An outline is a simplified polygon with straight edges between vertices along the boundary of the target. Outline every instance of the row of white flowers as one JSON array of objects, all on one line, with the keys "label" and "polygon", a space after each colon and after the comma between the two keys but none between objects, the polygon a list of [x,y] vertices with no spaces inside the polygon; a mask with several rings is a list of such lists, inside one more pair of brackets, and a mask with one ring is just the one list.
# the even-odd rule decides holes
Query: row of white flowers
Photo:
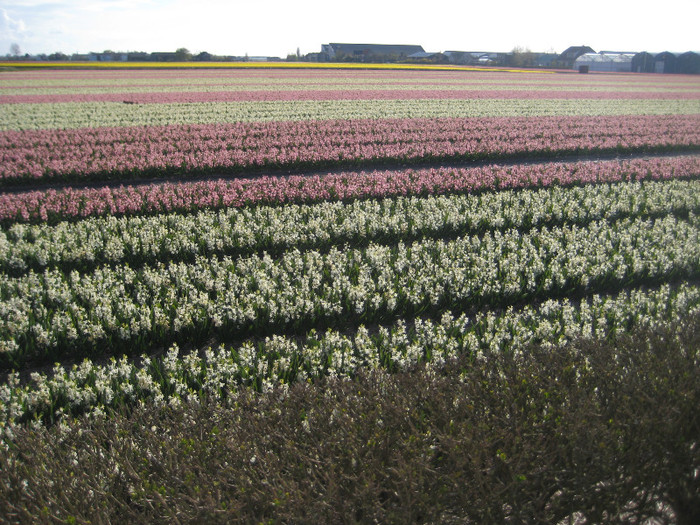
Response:
[{"label": "row of white flowers", "polygon": [[648,115],[695,114],[700,113],[700,100],[688,99],[504,99],[438,99],[388,100],[364,100],[205,102],[149,104],[124,104],[120,102],[72,102],[37,104],[0,104],[0,131],[43,129],[67,129],[97,127],[142,126],[280,121],[415,118],[447,118],[549,116]]},{"label": "row of white flowers", "polygon": [[150,344],[166,344],[180,338],[203,338],[215,331],[229,336],[268,332],[278,327],[302,330],[323,322],[375,322],[387,317],[417,315],[427,309],[503,306],[519,301],[578,292],[593,293],[634,283],[694,275],[700,270],[700,218],[691,212],[686,220],[671,216],[658,219],[628,218],[612,223],[602,219],[583,226],[569,225],[537,229],[523,233],[516,229],[459,237],[453,240],[431,239],[388,245],[372,243],[362,248],[331,247],[327,252],[293,249],[274,259],[267,254],[244,257],[196,257],[194,262],[146,265],[136,271],[127,265],[115,267],[104,266],[84,274],[53,269],[0,281],[0,356],[6,364],[36,357],[52,359],[80,348],[107,351],[125,347],[145,351]]},{"label": "row of white flowers", "polygon": [[700,288],[689,285],[674,287],[664,285],[655,289],[630,289],[613,296],[592,295],[580,301],[552,300],[522,308],[480,312],[471,317],[444,310],[439,321],[419,317],[407,322],[402,320],[370,330],[361,325],[352,334],[329,329],[321,333],[311,330],[304,339],[274,335],[258,341],[248,341],[236,347],[223,346],[181,356],[177,345],[172,345],[163,356],[152,358],[144,356],[137,361],[113,358],[105,365],[86,360],[68,369],[56,364],[52,374],[32,373],[31,381],[21,384],[18,373],[12,373],[0,387],[0,443],[11,437],[14,426],[28,420],[37,425],[61,420],[65,415],[86,412],[93,415],[103,414],[106,407],[149,400],[174,406],[186,400],[195,401],[203,396],[225,397],[240,386],[249,386],[265,391],[276,385],[326,376],[349,377],[359,370],[376,368],[405,369],[422,361],[438,367],[449,359],[465,354],[480,359],[492,352],[508,351],[518,353],[531,343],[545,344],[554,348],[576,338],[607,338],[634,328],[647,327],[700,311]]},{"label": "row of white flowers", "polygon": [[566,223],[584,224],[590,221],[632,216],[696,213],[700,210],[700,180],[670,180],[657,182],[637,182],[564,188],[557,186],[534,190],[490,192],[481,194],[411,197],[343,203],[337,201],[306,205],[266,206],[201,211],[193,215],[172,214],[152,216],[91,218],[77,222],[64,222],[54,226],[17,224],[0,233],[0,269],[9,272],[25,272],[29,269],[42,270],[47,267],[93,267],[103,263],[140,265],[155,260],[176,260],[217,253],[242,254],[265,250],[276,252],[294,247],[319,248],[346,243],[353,244],[426,235],[474,233],[497,229],[514,228],[524,229]]}]

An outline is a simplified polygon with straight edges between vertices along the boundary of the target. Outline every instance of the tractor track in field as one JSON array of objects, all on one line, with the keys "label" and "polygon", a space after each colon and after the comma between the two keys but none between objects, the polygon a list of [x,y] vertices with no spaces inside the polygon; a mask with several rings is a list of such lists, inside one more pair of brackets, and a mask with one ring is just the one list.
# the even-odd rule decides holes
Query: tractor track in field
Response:
[{"label": "tractor track in field", "polygon": [[491,165],[505,166],[565,163],[637,160],[693,155],[700,155],[700,145],[671,151],[643,152],[555,153],[545,155],[509,156],[491,157],[478,160],[442,159],[414,159],[403,161],[373,161],[345,163],[330,163],[324,167],[284,166],[254,167],[228,172],[212,172],[204,174],[200,172],[178,173],[168,176],[142,178],[127,174],[115,174],[108,177],[96,178],[87,177],[83,180],[68,180],[49,182],[40,184],[24,181],[0,181],[0,194],[17,194],[36,191],[60,191],[69,189],[76,190],[96,188],[117,188],[123,186],[137,187],[169,183],[180,183],[203,182],[211,180],[253,179],[267,177],[318,176],[377,171],[414,170],[448,168],[457,169],[481,167]]}]

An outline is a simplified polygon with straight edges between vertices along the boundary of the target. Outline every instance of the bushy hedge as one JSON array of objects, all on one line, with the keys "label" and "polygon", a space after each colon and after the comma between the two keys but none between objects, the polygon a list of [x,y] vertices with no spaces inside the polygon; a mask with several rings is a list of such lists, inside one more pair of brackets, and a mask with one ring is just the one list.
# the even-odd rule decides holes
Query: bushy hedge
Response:
[{"label": "bushy hedge", "polygon": [[243,389],[223,403],[206,402],[159,409],[144,405],[122,413],[45,428],[18,430],[8,449],[0,453],[0,521],[14,522],[169,523],[569,523],[639,523],[654,517],[658,523],[700,524],[700,365],[700,315],[665,327],[617,337],[613,342],[579,340],[561,349],[533,347],[515,356],[503,351],[479,358],[466,356],[437,368],[424,367],[393,374],[380,370],[362,373],[352,379],[328,379],[282,387],[261,395]]}]

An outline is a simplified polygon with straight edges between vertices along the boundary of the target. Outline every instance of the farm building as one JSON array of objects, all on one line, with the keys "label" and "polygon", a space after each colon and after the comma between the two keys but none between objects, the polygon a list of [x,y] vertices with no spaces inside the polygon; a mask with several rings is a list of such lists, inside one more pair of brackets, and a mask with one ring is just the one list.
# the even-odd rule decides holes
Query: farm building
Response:
[{"label": "farm building", "polygon": [[396,45],[374,44],[355,44],[331,43],[322,45],[321,57],[326,60],[372,61],[377,61],[385,59],[404,58],[417,53],[426,53],[421,45]]},{"label": "farm building", "polygon": [[559,56],[554,53],[537,53],[535,56],[535,67],[541,67],[545,68],[554,67],[555,62]]},{"label": "farm building", "polygon": [[574,69],[591,71],[612,72],[632,72],[632,67],[633,53],[628,53],[606,52],[602,51],[599,53],[586,53],[578,57],[574,62]]},{"label": "farm building", "polygon": [[655,55],[655,67],[654,71],[657,73],[676,73],[676,61],[677,57],[676,54],[666,51]]},{"label": "farm building", "polygon": [[497,52],[475,51],[445,51],[444,54],[450,63],[465,65],[500,65],[504,63],[507,55],[507,53]]},{"label": "farm building", "polygon": [[405,62],[412,63],[420,63],[441,64],[448,63],[449,61],[448,57],[444,54],[440,52],[417,52],[405,57]]},{"label": "farm building", "polygon": [[177,61],[178,57],[177,53],[173,52],[152,52],[150,55],[150,61],[166,62],[170,62]]},{"label": "farm building", "polygon": [[691,51],[680,54],[673,53],[665,51],[654,56],[655,63],[654,72],[660,73],[700,74],[700,54]]},{"label": "farm building", "polygon": [[687,74],[700,74],[700,54],[691,51],[680,54],[673,53],[667,51],[654,55],[644,52],[634,56],[632,67],[632,72],[676,73]]},{"label": "farm building", "polygon": [[635,54],[632,60],[631,71],[639,73],[651,73],[655,72],[655,57],[653,54],[646,52],[642,52]]},{"label": "farm building", "polygon": [[690,51],[677,56],[676,65],[676,72],[686,74],[700,74],[700,54]]},{"label": "farm building", "polygon": [[593,49],[587,46],[573,46],[568,48],[557,57],[555,61],[557,67],[569,69],[574,67],[575,60],[582,55],[589,53],[596,53]]},{"label": "farm building", "polygon": [[102,53],[98,53],[92,52],[88,53],[88,60],[91,61],[109,62],[116,61],[125,61],[129,58],[127,53],[119,53],[110,51],[106,51]]}]

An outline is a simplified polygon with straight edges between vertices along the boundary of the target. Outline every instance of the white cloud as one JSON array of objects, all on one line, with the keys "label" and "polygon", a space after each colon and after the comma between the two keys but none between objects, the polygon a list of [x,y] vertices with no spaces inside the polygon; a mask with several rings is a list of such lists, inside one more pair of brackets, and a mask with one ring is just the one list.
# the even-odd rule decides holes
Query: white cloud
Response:
[{"label": "white cloud", "polygon": [[20,19],[13,19],[5,8],[0,8],[0,32],[10,37],[15,38],[21,35],[26,31],[26,27],[24,21]]},{"label": "white cloud", "polygon": [[25,22],[20,18],[13,17],[5,8],[0,8],[0,51],[15,53],[17,45],[21,52],[25,51],[24,44],[29,34]]}]

